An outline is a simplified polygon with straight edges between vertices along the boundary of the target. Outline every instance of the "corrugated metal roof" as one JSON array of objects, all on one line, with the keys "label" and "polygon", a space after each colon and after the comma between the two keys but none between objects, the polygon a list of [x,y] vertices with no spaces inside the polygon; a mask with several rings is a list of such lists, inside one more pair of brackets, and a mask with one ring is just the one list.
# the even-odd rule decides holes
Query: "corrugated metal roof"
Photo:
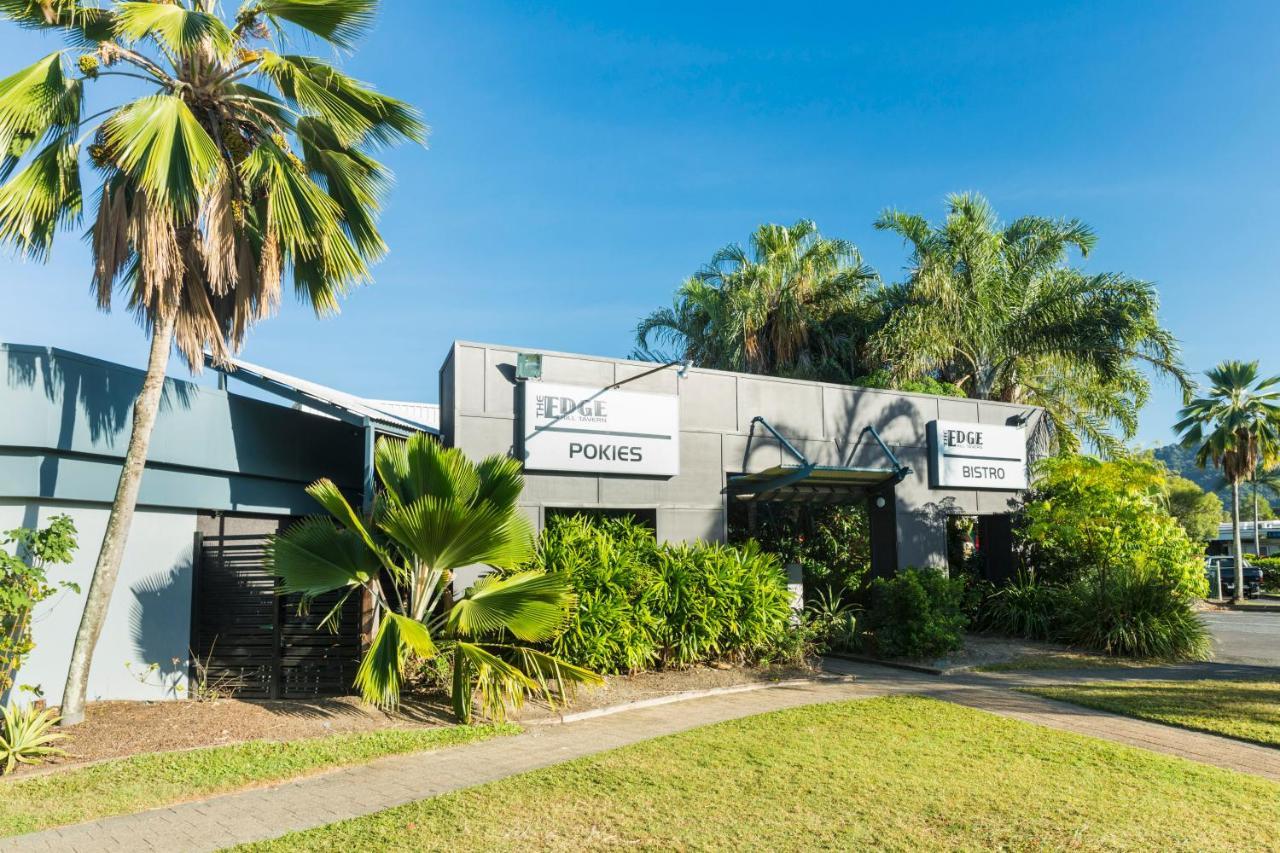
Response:
[{"label": "corrugated metal roof", "polygon": [[307,380],[237,359],[231,359],[227,365],[219,365],[206,355],[206,363],[213,369],[233,378],[292,400],[300,405],[358,424],[367,420],[387,431],[400,433],[423,432],[438,435],[438,406],[435,423],[426,423],[423,419],[406,416],[406,407],[423,406],[428,404],[403,403],[396,401],[375,401],[359,397]]}]

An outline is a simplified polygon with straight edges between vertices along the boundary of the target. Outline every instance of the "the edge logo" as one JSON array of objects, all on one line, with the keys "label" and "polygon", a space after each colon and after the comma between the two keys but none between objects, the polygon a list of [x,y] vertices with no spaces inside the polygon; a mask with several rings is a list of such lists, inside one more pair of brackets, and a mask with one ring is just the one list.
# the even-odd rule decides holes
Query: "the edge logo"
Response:
[{"label": "the edge logo", "polygon": [[976,430],[972,431],[948,429],[943,432],[943,442],[947,447],[958,448],[979,449],[983,448],[983,432]]},{"label": "the edge logo", "polygon": [[606,401],[599,399],[586,399],[580,401],[567,397],[537,395],[536,400],[536,417],[546,419],[567,419],[594,422],[607,422]]}]

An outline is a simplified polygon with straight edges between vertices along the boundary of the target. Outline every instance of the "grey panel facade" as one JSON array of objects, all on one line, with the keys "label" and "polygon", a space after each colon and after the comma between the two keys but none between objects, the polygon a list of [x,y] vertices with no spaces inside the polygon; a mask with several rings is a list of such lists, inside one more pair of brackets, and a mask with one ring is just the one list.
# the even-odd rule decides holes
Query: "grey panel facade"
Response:
[{"label": "grey panel facade", "polygon": [[[725,538],[727,509],[723,491],[727,474],[753,472],[792,461],[777,442],[758,433],[747,450],[751,419],[762,415],[813,462],[838,466],[884,466],[887,459],[864,428],[872,425],[911,472],[895,489],[899,565],[945,565],[945,520],[947,515],[1004,512],[1018,492],[930,489],[929,484],[927,423],[938,418],[994,424],[1025,422],[1030,430],[1042,414],[1035,407],[861,388],[692,368],[680,379],[674,367],[654,372],[655,364],[530,349],[543,355],[543,380],[602,387],[622,382],[627,389],[680,395],[681,473],[672,479],[527,472],[523,501],[527,512],[541,524],[549,507],[657,509],[658,536],[664,540]],[[515,452],[519,439],[518,384],[514,377],[516,347],[456,341],[440,371],[441,420],[445,441],[475,456]]]}]

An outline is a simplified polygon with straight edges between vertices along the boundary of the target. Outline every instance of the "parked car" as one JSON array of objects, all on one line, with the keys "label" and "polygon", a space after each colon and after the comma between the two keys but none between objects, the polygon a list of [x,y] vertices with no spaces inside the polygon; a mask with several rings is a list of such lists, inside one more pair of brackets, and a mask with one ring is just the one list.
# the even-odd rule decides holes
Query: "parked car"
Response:
[{"label": "parked car", "polygon": [[[1211,592],[1216,589],[1219,568],[1221,570],[1222,597],[1232,597],[1235,593],[1235,558],[1231,556],[1212,556],[1205,559],[1206,576],[1209,581]],[[1263,577],[1262,569],[1251,564],[1246,559],[1243,564],[1244,584],[1244,593],[1246,598],[1254,598],[1260,596]]]}]

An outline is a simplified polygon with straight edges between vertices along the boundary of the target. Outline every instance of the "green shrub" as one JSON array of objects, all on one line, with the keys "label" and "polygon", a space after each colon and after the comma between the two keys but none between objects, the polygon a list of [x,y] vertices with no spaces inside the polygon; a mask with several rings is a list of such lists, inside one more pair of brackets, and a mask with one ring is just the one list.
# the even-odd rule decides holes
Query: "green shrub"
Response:
[{"label": "green shrub", "polygon": [[1280,592],[1280,557],[1248,557],[1247,561],[1263,570],[1262,590],[1270,592]]},{"label": "green shrub", "polygon": [[1199,660],[1207,657],[1211,646],[1208,632],[1193,607],[1191,597],[1181,593],[1167,578],[1129,568],[1094,573],[1070,583],[1064,591],[1060,638],[1078,647],[1118,656],[1175,660]]},{"label": "green shrub", "polygon": [[988,594],[979,609],[979,624],[984,630],[1009,636],[1045,641],[1054,639],[1057,633],[1062,611],[1064,594],[1061,586],[1039,583],[1029,576],[1021,575],[1016,579]]},{"label": "green shrub", "polygon": [[649,530],[630,519],[590,518],[581,515],[553,518],[540,540],[536,562],[538,569],[567,573],[579,601],[566,629],[553,643],[552,651],[570,661],[603,673],[633,672],[656,666],[681,666],[719,660],[750,662],[786,657],[796,640],[792,637],[790,599],[780,561],[751,541],[742,547],[700,543],[657,544]]},{"label": "green shrub", "polygon": [[885,657],[920,658],[932,657],[960,649],[963,644],[963,633],[968,621],[962,610],[964,587],[963,580],[949,578],[940,570],[907,568],[891,579],[877,578],[870,587],[871,604],[865,621],[873,637],[877,653]]}]

